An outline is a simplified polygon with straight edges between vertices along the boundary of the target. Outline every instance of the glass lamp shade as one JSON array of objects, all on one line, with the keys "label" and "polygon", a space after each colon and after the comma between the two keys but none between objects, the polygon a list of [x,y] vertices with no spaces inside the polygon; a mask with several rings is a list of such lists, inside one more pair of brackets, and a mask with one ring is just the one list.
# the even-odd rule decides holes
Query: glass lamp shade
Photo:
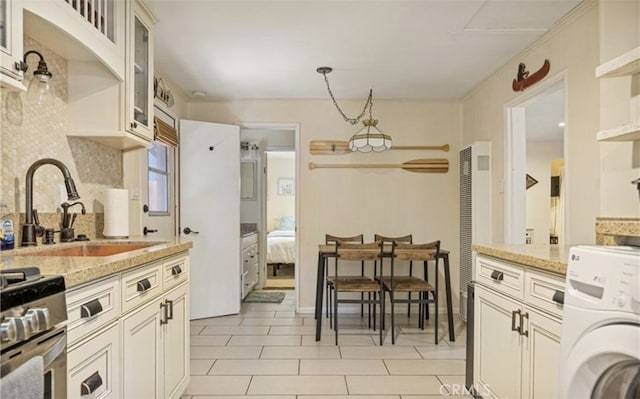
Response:
[{"label": "glass lamp shade", "polygon": [[368,119],[363,121],[364,127],[360,129],[357,133],[350,138],[349,143],[349,147],[351,151],[364,152],[382,152],[390,149],[392,145],[392,141],[391,137],[380,132],[376,126],[378,121],[374,119]]},{"label": "glass lamp shade", "polygon": [[51,76],[47,74],[39,74],[35,73],[29,85],[26,96],[28,102],[40,106],[53,105],[54,101],[54,88],[50,81]]}]

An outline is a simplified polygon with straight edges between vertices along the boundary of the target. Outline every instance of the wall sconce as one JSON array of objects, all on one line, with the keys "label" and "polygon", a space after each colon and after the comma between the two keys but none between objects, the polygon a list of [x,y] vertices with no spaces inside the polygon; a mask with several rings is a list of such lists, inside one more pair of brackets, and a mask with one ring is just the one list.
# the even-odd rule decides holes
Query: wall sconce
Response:
[{"label": "wall sconce", "polygon": [[15,64],[16,69],[26,73],[28,66],[26,62],[28,56],[32,54],[38,55],[40,59],[37,68],[33,73],[33,77],[27,89],[27,101],[34,103],[37,105],[52,105],[54,98],[54,91],[50,81],[53,75],[49,71],[46,63],[41,53],[34,50],[32,50],[25,53],[23,60]]}]

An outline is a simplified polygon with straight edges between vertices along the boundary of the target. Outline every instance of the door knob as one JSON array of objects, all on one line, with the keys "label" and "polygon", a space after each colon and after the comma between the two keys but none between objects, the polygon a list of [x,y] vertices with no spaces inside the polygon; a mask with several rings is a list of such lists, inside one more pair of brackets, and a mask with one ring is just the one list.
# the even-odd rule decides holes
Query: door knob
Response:
[{"label": "door knob", "polygon": [[184,234],[188,234],[187,235],[192,233],[195,234],[199,234],[199,232],[197,231],[195,231],[189,228],[190,227],[185,227],[183,230]]},{"label": "door knob", "polygon": [[149,233],[154,233],[158,231],[157,229],[150,229],[146,227],[148,226],[145,226],[143,230],[143,234],[146,235]]}]

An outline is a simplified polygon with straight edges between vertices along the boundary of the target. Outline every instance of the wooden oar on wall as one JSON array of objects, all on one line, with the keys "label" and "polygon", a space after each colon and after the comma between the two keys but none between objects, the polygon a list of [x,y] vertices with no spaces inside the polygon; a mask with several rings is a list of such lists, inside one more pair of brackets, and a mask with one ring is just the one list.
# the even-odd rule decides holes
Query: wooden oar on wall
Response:
[{"label": "wooden oar on wall", "polygon": [[399,168],[413,172],[420,173],[444,173],[448,172],[449,162],[447,159],[415,159],[399,164],[372,163],[362,164],[355,164],[333,163],[328,164],[322,163],[309,163],[309,169],[311,170],[321,168]]},{"label": "wooden oar on wall", "polygon": [[[349,145],[347,141],[335,141],[315,140],[310,142],[309,150],[311,155],[340,155],[354,153],[349,149]],[[437,146],[392,146],[390,150],[438,150],[448,152],[450,148],[448,144]]]}]

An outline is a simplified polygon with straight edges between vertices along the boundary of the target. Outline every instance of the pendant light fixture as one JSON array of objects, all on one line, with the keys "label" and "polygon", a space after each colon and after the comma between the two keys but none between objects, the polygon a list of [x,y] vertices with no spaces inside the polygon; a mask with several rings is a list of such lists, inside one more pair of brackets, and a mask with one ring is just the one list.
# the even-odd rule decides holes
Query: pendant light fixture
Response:
[{"label": "pendant light fixture", "polygon": [[[356,118],[350,118],[340,108],[331,90],[327,76],[328,73],[332,72],[332,67],[317,67],[317,72],[323,75],[328,91],[333,102],[338,111],[345,121],[352,125],[356,124],[362,120],[364,126],[355,134],[349,140],[349,147],[351,151],[358,152],[382,152],[390,149],[392,144],[392,140],[390,136],[382,133],[377,127],[378,120],[373,119],[372,112],[373,101],[372,94],[372,89],[370,89],[369,94],[362,111]],[[368,112],[368,119],[362,119]]]},{"label": "pendant light fixture", "polygon": [[28,66],[26,62],[28,56],[32,54],[38,55],[40,59],[37,68],[33,73],[33,77],[28,87],[26,96],[28,101],[40,106],[51,105],[54,99],[54,91],[50,81],[53,75],[48,69],[47,65],[41,53],[34,50],[32,50],[25,53],[23,60],[15,64],[15,68],[25,73],[28,69]]}]

